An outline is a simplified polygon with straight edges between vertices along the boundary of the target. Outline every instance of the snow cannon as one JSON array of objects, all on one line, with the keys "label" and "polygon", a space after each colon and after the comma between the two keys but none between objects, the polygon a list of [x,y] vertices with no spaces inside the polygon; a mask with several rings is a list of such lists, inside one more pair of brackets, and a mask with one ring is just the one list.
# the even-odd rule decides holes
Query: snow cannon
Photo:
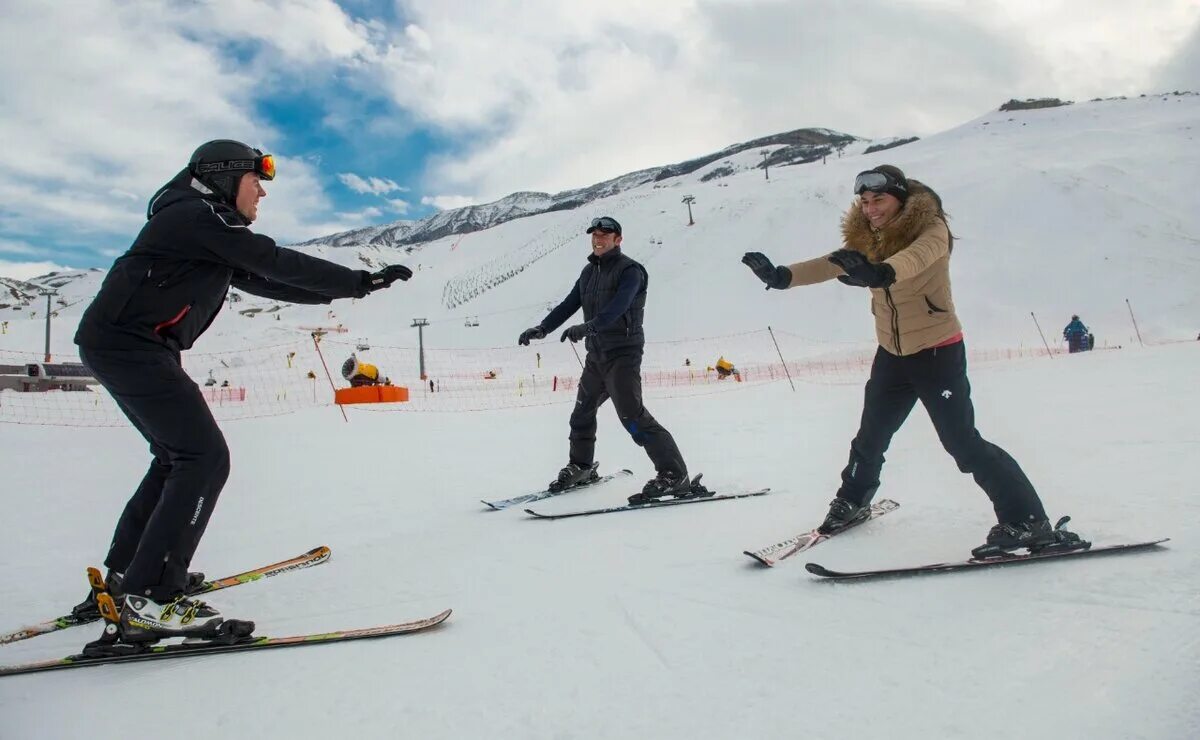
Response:
[{"label": "snow cannon", "polygon": [[737,382],[741,382],[741,377],[740,373],[732,363],[727,360],[722,356],[717,361],[715,367],[719,380],[724,379],[728,377],[733,376]]},{"label": "snow cannon", "polygon": [[383,376],[374,364],[360,362],[354,354],[342,364],[341,374],[350,384],[350,388],[336,389],[335,394],[335,403],[339,405],[366,403],[405,402],[409,400],[408,388],[394,386],[388,378]]}]

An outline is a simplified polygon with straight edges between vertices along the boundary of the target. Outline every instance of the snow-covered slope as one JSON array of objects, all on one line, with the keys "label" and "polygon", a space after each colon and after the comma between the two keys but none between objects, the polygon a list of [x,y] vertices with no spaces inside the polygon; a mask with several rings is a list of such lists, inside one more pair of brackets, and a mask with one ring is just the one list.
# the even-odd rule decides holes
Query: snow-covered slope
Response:
[{"label": "snow-covered slope", "polygon": [[[953,217],[955,297],[972,347],[1040,346],[1031,310],[1053,340],[1074,311],[1114,350],[975,365],[971,378],[980,431],[1013,454],[1042,494],[1052,516],[1071,514],[1075,529],[1101,543],[1172,537],[1163,552],[867,584],[814,583],[798,563],[762,572],[740,553],[814,526],[835,490],[862,404],[861,376],[734,385],[717,394],[647,400],[652,411],[676,436],[691,468],[717,489],[775,488],[768,498],[559,522],[527,521],[519,511],[485,512],[477,502],[540,488],[566,459],[567,411],[563,404],[473,413],[349,411],[349,423],[328,407],[226,424],[234,472],[193,565],[219,576],[327,543],[335,553],[328,565],[213,595],[225,614],[255,619],[264,635],[383,624],[455,608],[451,622],[429,634],[376,642],[0,679],[0,738],[125,738],[132,732],[186,732],[221,738],[743,738],[1198,738],[1200,514],[1187,462],[1198,455],[1200,290],[1200,225],[1189,180],[1200,164],[1200,97],[1161,96],[986,115],[944,133],[872,156],[859,141],[825,162],[753,171],[758,150],[738,152],[681,176],[641,185],[571,211],[553,211],[417,246],[306,247],[315,254],[363,269],[403,260],[418,271],[411,282],[360,301],[284,308],[248,296],[223,313],[193,355],[306,340],[308,327],[339,324],[376,344],[415,345],[412,317],[427,317],[426,344],[575,360],[555,338],[521,351],[514,339],[563,295],[587,255],[587,219],[608,212],[626,226],[626,249],[651,271],[648,333],[654,341],[747,333],[773,324],[789,358],[842,346],[872,346],[867,295],[836,283],[780,293],[765,290],[737,260],[750,248],[787,262],[835,248],[854,173],[887,160],[938,189]],[[0,631],[59,615],[84,595],[83,567],[102,560],[117,515],[149,462],[145,442],[128,426],[102,430],[0,423],[0,463],[5,471],[0,541]],[[962,558],[992,524],[989,501],[943,452],[924,413],[916,411],[890,448],[881,494],[901,501],[899,512],[813,550],[809,559],[838,568]],[[548,511],[617,503],[651,475],[650,464],[604,409],[597,454],[604,469],[631,467],[636,478],[541,504]],[[40,351],[45,299],[14,283],[32,301],[1,310],[0,352]],[[63,286],[52,340],[56,353],[69,353],[74,320],[102,274],[82,273]],[[81,628],[0,648],[0,665],[64,655],[98,633]],[[739,344],[738,363],[774,347]],[[695,195],[695,225],[688,227],[683,195]],[[726,158],[734,173],[703,182]],[[676,364],[669,352],[651,351],[654,365]],[[670,346],[722,348],[734,339]],[[1149,347],[1137,346],[1130,306]],[[387,368],[410,382],[415,368]]]},{"label": "snow-covered slope", "polygon": [[[1200,395],[1190,391],[1200,367],[1200,347],[1195,343],[1013,363],[972,373],[980,430],[1018,458],[1055,515],[1071,513],[1076,529],[1102,543],[1171,536],[1164,552],[868,584],[820,584],[803,572],[804,559],[844,568],[962,558],[991,525],[989,501],[943,452],[925,415],[918,410],[893,443],[881,493],[903,504],[887,518],[818,547],[799,562],[764,572],[741,553],[813,526],[832,495],[861,404],[861,387],[779,383],[707,398],[655,401],[651,410],[674,432],[690,465],[716,487],[776,488],[767,498],[557,522],[528,521],[520,511],[485,512],[477,499],[518,494],[545,482],[566,459],[566,411],[562,406],[476,414],[385,414],[351,411],[351,424],[329,409],[227,425],[234,471],[193,565],[220,576],[327,543],[335,553],[327,565],[217,594],[211,599],[229,615],[254,618],[262,634],[286,634],[392,622],[455,608],[449,624],[429,634],[374,642],[0,679],[0,738],[124,738],[131,723],[224,738],[831,738],[978,738],[1013,734],[1032,740],[1179,740],[1200,735],[1195,689],[1200,681],[1200,613],[1195,574],[1200,567],[1200,505],[1190,492]],[[86,593],[82,567],[102,559],[116,517],[149,457],[133,429],[76,430],[3,425],[4,516],[0,518],[0,630],[55,616]],[[631,466],[636,478],[538,505],[546,511],[615,504],[652,474],[648,463],[607,409],[601,416],[598,458],[605,469]],[[99,631],[79,628],[0,648],[1,664],[66,655]]]}]

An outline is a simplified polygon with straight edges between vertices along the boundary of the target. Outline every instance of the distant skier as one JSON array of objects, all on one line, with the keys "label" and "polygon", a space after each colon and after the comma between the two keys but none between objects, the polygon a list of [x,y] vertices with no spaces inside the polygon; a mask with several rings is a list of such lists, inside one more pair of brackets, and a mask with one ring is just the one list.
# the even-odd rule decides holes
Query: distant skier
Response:
[{"label": "distant skier", "polygon": [[782,289],[837,279],[846,285],[870,288],[879,344],[866,387],[862,416],[838,492],[819,531],[829,533],[868,518],[889,443],[918,400],[925,406],[942,443],[964,473],[970,473],[992,501],[998,522],[988,533],[985,544],[972,552],[978,556],[1025,547],[1070,546],[1075,534],[1054,531],[1036,491],[1014,459],[1001,448],[983,439],[975,427],[962,331],[951,297],[949,262],[953,241],[939,195],[917,180],[908,180],[895,166],[885,165],[858,174],[853,189],[857,197],[841,221],[844,247],[828,255],[787,266],[776,266],[760,252],[747,253],[742,259],[769,288]]},{"label": "distant skier", "polygon": [[585,232],[591,236],[591,251],[586,265],[563,301],[538,325],[521,333],[518,344],[528,345],[531,339],[543,339],[582,308],[585,322],[568,327],[559,339],[574,342],[586,340],[586,360],[570,422],[570,460],[550,485],[550,490],[559,490],[597,478],[593,465],[598,409],[610,397],[621,421],[635,443],[644,448],[656,468],[657,476],[646,483],[641,493],[630,497],[631,505],[670,496],[680,498],[693,494],[687,468],[674,439],[643,405],[640,370],[644,349],[643,319],[649,278],[645,267],[621,252],[622,227],[615,219],[606,216],[594,219]]},{"label": "distant skier", "polygon": [[[360,297],[412,276],[409,268],[396,264],[374,273],[351,269],[278,246],[269,237],[249,231],[265,192],[260,182],[275,178],[274,157],[239,142],[219,139],[199,146],[187,166],[151,197],[146,223],[128,251],[116,260],[93,301],[82,316],[75,338],[82,360],[134,426],[147,439],[155,459],[121,515],[106,560],[108,588],[121,608],[119,636],[124,643],[149,643],[168,636],[214,636],[224,620],[218,610],[186,595],[203,577],[187,571],[231,468],[228,447],[197,385],[181,368],[181,355],[212,324],[231,286],[252,294],[294,303],[327,304],[336,298]],[[95,610],[95,605],[85,601],[76,610]]]},{"label": "distant skier", "polygon": [[1081,321],[1078,315],[1073,315],[1069,324],[1064,328],[1063,337],[1067,340],[1069,353],[1073,353],[1091,350],[1090,334],[1088,329]]}]

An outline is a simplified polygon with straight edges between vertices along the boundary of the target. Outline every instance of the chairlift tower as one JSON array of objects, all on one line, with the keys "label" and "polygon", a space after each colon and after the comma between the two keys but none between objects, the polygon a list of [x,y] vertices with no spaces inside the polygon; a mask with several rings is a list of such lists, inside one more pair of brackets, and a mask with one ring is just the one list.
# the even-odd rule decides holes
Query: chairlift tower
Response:
[{"label": "chairlift tower", "polygon": [[51,333],[51,322],[52,310],[51,297],[58,295],[57,291],[44,289],[40,289],[40,293],[46,297],[46,310],[45,343],[44,362],[51,362],[51,353],[50,349]]},{"label": "chairlift tower", "polygon": [[423,328],[429,325],[428,319],[423,318],[414,318],[411,326],[418,328],[419,336],[419,376],[421,380],[426,380],[425,363],[423,344]]}]

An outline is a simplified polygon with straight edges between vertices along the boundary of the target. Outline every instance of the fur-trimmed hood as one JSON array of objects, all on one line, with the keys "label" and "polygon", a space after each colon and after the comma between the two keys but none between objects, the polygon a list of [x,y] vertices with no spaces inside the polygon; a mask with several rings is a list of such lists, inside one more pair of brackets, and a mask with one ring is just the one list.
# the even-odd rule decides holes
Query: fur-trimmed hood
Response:
[{"label": "fur-trimmed hood", "polygon": [[842,218],[841,225],[844,247],[865,254],[871,263],[882,262],[910,245],[931,223],[940,220],[945,224],[946,218],[939,198],[935,192],[918,181],[910,179],[908,183],[910,194],[902,208],[895,218],[878,230],[873,229],[861,208],[860,198],[856,198]]}]

